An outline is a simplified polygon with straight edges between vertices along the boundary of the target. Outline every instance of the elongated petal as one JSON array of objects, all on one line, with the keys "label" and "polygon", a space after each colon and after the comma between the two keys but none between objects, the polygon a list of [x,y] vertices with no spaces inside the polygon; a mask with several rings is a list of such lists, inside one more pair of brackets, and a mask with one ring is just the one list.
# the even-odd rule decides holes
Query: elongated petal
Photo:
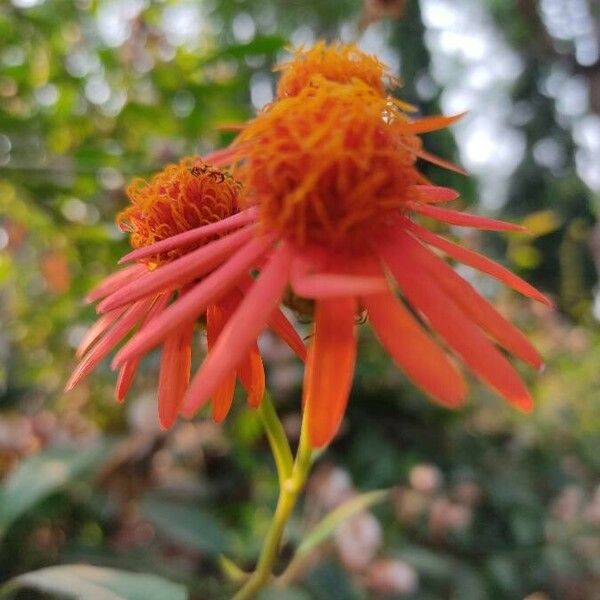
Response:
[{"label": "elongated petal", "polygon": [[364,295],[384,292],[389,288],[386,279],[377,270],[375,276],[370,272],[367,265],[353,257],[349,258],[330,255],[322,256],[314,256],[311,261],[306,259],[304,253],[298,253],[292,265],[290,282],[295,293],[303,298],[332,298]]},{"label": "elongated petal", "polygon": [[134,265],[116,272],[108,276],[103,280],[87,295],[86,300],[89,304],[109,295],[127,283],[146,273],[148,269],[143,265]]},{"label": "elongated petal", "polygon": [[399,231],[398,236],[401,241],[406,260],[413,262],[415,266],[427,271],[435,281],[454,301],[462,310],[470,318],[507,350],[524,361],[537,368],[541,367],[542,361],[540,355],[523,334],[503,317],[467,282],[458,275],[449,265],[425,248],[422,244],[405,232]]},{"label": "elongated petal", "polygon": [[226,148],[220,149],[205,155],[202,158],[203,161],[217,167],[228,166],[233,161],[241,146],[230,146]]},{"label": "elongated petal", "polygon": [[243,361],[238,369],[238,375],[241,383],[246,391],[248,404],[253,408],[257,408],[260,404],[265,392],[265,376],[263,364],[257,344],[254,344]]},{"label": "elongated petal", "polygon": [[466,385],[462,376],[443,350],[438,346],[422,328],[408,310],[389,293],[369,296],[360,299],[366,309],[371,323],[378,337],[397,364],[415,384],[436,400],[450,407],[456,407],[462,404],[467,391]]},{"label": "elongated petal", "polygon": [[158,396],[158,410],[160,426],[164,429],[170,428],[176,420],[190,378],[191,356],[191,346],[193,334],[193,324],[187,324],[168,336],[163,345],[160,366]]},{"label": "elongated petal", "polygon": [[506,359],[486,338],[479,329],[454,303],[437,283],[404,257],[404,246],[401,240],[397,240],[392,247],[382,244],[380,248],[382,256],[414,309],[423,314],[433,329],[437,331],[475,373],[512,404],[525,411],[532,410],[533,400],[518,374]]},{"label": "elongated petal", "polygon": [[303,404],[308,413],[308,423],[311,446],[318,448],[323,447],[331,441],[338,429],[344,414],[352,382],[356,353],[355,320],[357,307],[356,300],[352,298],[321,300],[316,303],[314,336],[308,350],[303,389]]},{"label": "elongated petal", "polygon": [[292,257],[292,250],[284,244],[277,248],[257,279],[220,335],[213,350],[209,353],[192,381],[184,402],[183,413],[188,417],[194,414],[214,392],[231,371],[239,366],[250,348],[266,325],[282,296],[288,281]]},{"label": "elongated petal", "polygon": [[459,114],[448,116],[437,115],[437,116],[419,118],[413,121],[406,123],[402,123],[400,127],[402,130],[412,134],[420,134],[446,128],[463,117],[467,113],[459,113]]},{"label": "elongated petal", "polygon": [[252,228],[250,227],[235,232],[185,255],[148,273],[143,277],[123,287],[102,301],[98,307],[99,312],[106,312],[128,303],[156,293],[168,287],[185,283],[197,278],[213,269],[221,263],[246,241],[250,239],[253,233]]},{"label": "elongated petal", "polygon": [[277,308],[268,320],[268,325],[297,355],[300,359],[304,361],[306,357],[306,347],[304,343],[293,326],[281,310]]},{"label": "elongated petal", "polygon": [[115,397],[118,403],[122,403],[124,400],[132,384],[142,358],[137,357],[121,366],[118,373],[115,389]]},{"label": "elongated petal", "polygon": [[433,203],[446,202],[456,200],[460,195],[458,192],[450,188],[431,185],[415,185],[411,187],[410,193],[414,194],[415,199],[422,202]]},{"label": "elongated petal", "polygon": [[413,202],[408,202],[407,204],[410,210],[434,219],[458,226],[472,227],[478,229],[498,231],[515,231],[522,232],[527,230],[523,226],[463,212],[424,204],[420,204]]},{"label": "elongated petal", "polygon": [[423,149],[416,149],[402,144],[406,149],[414,153],[418,157],[432,164],[434,164],[443,168],[457,173],[463,175],[467,175],[466,171],[459,166],[449,161],[447,161]]},{"label": "elongated petal", "polygon": [[305,275],[299,274],[293,276],[291,282],[294,292],[298,295],[307,298],[323,299],[330,298],[364,295],[381,293],[388,288],[386,280],[382,277],[357,276],[328,273],[321,274]]},{"label": "elongated petal", "polygon": [[66,385],[66,391],[73,389],[80,381],[96,367],[99,363],[123,338],[131,330],[150,308],[153,298],[139,301],[130,307],[105,335],[88,352],[82,359],[75,369]]},{"label": "elongated petal", "polygon": [[76,356],[79,360],[95,341],[121,316],[126,309],[123,307],[101,316],[88,330],[76,350]]},{"label": "elongated petal", "polygon": [[[207,340],[208,352],[211,352],[228,319],[232,316],[234,308],[237,308],[238,303],[236,300],[235,304],[231,302],[225,302],[217,304],[209,305],[207,309]],[[232,369],[231,373],[227,376],[212,396],[212,414],[215,422],[222,422],[227,415],[230,409],[233,399],[235,389],[236,375],[236,370]]]},{"label": "elongated petal", "polygon": [[175,329],[181,325],[195,320],[198,316],[204,312],[209,304],[214,302],[235,285],[238,279],[247,273],[248,268],[267,250],[273,238],[266,236],[261,238],[253,239],[237,251],[230,260],[205,278],[184,296],[176,301],[150,324],[137,334],[118,352],[113,361],[113,367],[117,367],[134,356],[145,353],[157,345]]},{"label": "elongated petal", "polygon": [[548,305],[552,305],[550,300],[528,283],[501,265],[482,255],[448,240],[407,219],[404,225],[422,241],[441,250],[454,259],[491,276],[495,278],[524,295]]},{"label": "elongated petal", "polygon": [[[140,355],[125,363],[120,367],[115,388],[115,394],[117,402],[123,402],[131,386],[141,359]],[[147,325],[152,319],[163,311],[170,299],[171,293],[164,293],[157,297],[141,325],[140,329]]]},{"label": "elongated petal", "polygon": [[119,260],[119,264],[141,259],[193,244],[208,237],[229,231],[252,222],[256,219],[257,209],[252,207],[225,219],[184,232],[135,250],[125,255]]}]

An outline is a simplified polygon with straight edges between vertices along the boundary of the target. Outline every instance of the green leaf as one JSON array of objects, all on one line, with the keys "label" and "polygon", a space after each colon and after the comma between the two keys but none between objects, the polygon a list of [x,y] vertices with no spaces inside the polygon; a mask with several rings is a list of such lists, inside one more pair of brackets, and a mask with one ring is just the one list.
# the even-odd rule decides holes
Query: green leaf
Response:
[{"label": "green leaf", "polygon": [[21,588],[32,588],[45,593],[55,594],[79,600],[186,600],[188,596],[186,589],[182,586],[153,575],[132,573],[117,570],[84,565],[66,565],[46,568],[19,576],[0,589],[0,598],[8,598]]},{"label": "green leaf", "polygon": [[310,600],[311,598],[306,591],[296,588],[283,588],[272,586],[267,588],[266,588],[257,596],[257,600]]},{"label": "green leaf", "polygon": [[96,445],[90,448],[72,447],[49,448],[23,461],[18,467],[8,478],[0,490],[0,538],[12,524],[12,523],[43,499],[65,487],[75,480],[80,478],[102,462],[106,454],[107,449],[106,445]]},{"label": "green leaf", "polygon": [[142,502],[141,511],[145,518],[151,521],[160,534],[171,541],[210,556],[218,556],[226,549],[226,536],[221,525],[215,519],[212,515],[195,507],[178,502],[156,498],[148,498]]},{"label": "green leaf", "polygon": [[205,64],[224,58],[229,58],[240,59],[250,55],[265,54],[273,54],[282,48],[287,44],[287,40],[280,36],[272,35],[266,36],[258,36],[248,43],[236,44],[226,47],[216,52],[205,58],[202,62]]},{"label": "green leaf", "polygon": [[339,506],[328,514],[311,530],[298,547],[294,559],[295,560],[307,554],[319,544],[330,536],[341,523],[357,513],[385,500],[389,497],[390,490],[378,490],[358,495]]}]

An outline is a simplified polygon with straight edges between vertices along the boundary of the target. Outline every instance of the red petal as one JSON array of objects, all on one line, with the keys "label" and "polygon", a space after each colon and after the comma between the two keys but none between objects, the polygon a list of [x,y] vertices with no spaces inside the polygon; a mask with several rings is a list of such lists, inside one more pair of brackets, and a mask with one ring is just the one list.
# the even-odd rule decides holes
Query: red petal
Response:
[{"label": "red petal", "polygon": [[129,282],[147,272],[147,267],[144,265],[134,265],[116,272],[108,276],[89,292],[86,299],[90,303],[105,297],[120,288],[124,284]]},{"label": "red petal", "polygon": [[426,270],[440,287],[445,291],[464,312],[469,317],[510,352],[538,369],[543,364],[540,355],[523,334],[503,317],[467,282],[463,279],[447,264],[406,233],[402,232],[398,234],[401,238],[403,250],[406,254],[405,259],[414,262],[415,266]]},{"label": "red petal", "polygon": [[306,358],[306,347],[304,343],[293,326],[281,310],[277,308],[269,319],[268,324],[271,329],[297,354],[300,359],[304,361]]},{"label": "red petal", "polygon": [[98,307],[98,312],[106,312],[128,303],[156,293],[169,287],[177,286],[196,279],[212,270],[230,257],[240,246],[248,241],[253,236],[253,228],[251,226],[226,235],[218,240],[197,249],[169,263],[160,266],[153,271],[149,271],[142,277],[135,281],[129,283],[103,300]]},{"label": "red petal", "polygon": [[[223,302],[218,304],[210,305],[207,309],[206,317],[207,321],[207,344],[209,353],[212,350],[217,340],[228,320],[231,316],[234,309],[230,302]],[[212,414],[215,422],[220,422],[224,420],[230,410],[235,389],[236,373],[234,369],[224,380],[212,396]]]},{"label": "red petal", "polygon": [[125,255],[119,260],[119,264],[148,257],[178,248],[184,247],[216,234],[226,232],[251,222],[255,220],[257,211],[255,207],[252,207],[225,219],[184,232],[135,250]]},{"label": "red petal", "polygon": [[158,409],[160,425],[164,429],[170,428],[175,421],[189,382],[191,362],[191,346],[193,334],[193,324],[189,324],[169,335],[163,345],[160,365],[158,399]]},{"label": "red petal", "polygon": [[78,364],[67,383],[65,388],[67,392],[72,389],[98,365],[101,361],[129,332],[143,317],[150,307],[154,299],[146,299],[139,301],[128,308],[123,315],[112,327],[87,353]]},{"label": "red petal", "polygon": [[451,188],[429,185],[415,185],[411,187],[410,192],[416,195],[417,201],[431,203],[446,202],[456,200],[460,195],[459,193]]},{"label": "red petal", "polygon": [[315,448],[323,447],[331,441],[340,425],[347,402],[352,382],[356,351],[355,320],[357,305],[353,298],[330,300],[319,300],[316,305],[315,314],[315,333],[308,350],[304,381],[303,404],[308,413],[308,423],[311,443]]},{"label": "red petal", "polygon": [[255,344],[251,349],[246,357],[238,369],[238,375],[241,382],[247,393],[249,405],[254,408],[258,407],[264,395],[265,387],[265,376],[263,363],[259,351],[258,346]]},{"label": "red petal", "polygon": [[463,378],[446,354],[426,333],[411,314],[390,293],[368,296],[360,300],[366,309],[371,323],[379,339],[389,352],[396,363],[414,383],[435,399],[450,407],[457,407],[463,402],[467,389]]},{"label": "red petal", "polygon": [[[282,296],[289,279],[289,274],[293,251],[283,243],[275,251],[257,279],[240,304],[234,315],[230,318],[219,337],[213,349],[207,356],[193,380],[186,396],[183,409],[185,416],[190,417],[201,407],[233,369],[237,369],[250,348],[266,325]],[[253,263],[256,257],[251,257]]]},{"label": "red petal", "polygon": [[528,283],[501,265],[482,255],[448,240],[407,219],[404,225],[421,240],[441,250],[454,259],[491,276],[499,280],[524,295],[548,305],[552,304],[550,300]]},{"label": "red petal", "polygon": [[425,204],[420,204],[412,201],[407,203],[408,208],[413,211],[431,218],[451,224],[459,226],[472,227],[485,230],[504,231],[517,231],[522,232],[527,230],[523,226],[467,213]]},{"label": "red petal", "polygon": [[399,239],[392,246],[382,245],[380,249],[382,255],[404,293],[415,310],[424,315],[430,324],[463,359],[472,370],[511,403],[523,410],[528,411],[532,409],[533,401],[528,391],[516,371],[504,357],[486,338],[477,327],[448,297],[445,291],[441,288],[411,261],[406,259],[404,239]]},{"label": "red petal", "polygon": [[264,237],[259,239],[253,239],[237,251],[235,255],[226,263],[206,277],[183,297],[178,298],[175,302],[149,325],[139,332],[118,352],[113,361],[113,366],[117,367],[134,356],[145,353],[157,345],[178,326],[194,320],[205,311],[207,306],[224,295],[229,289],[233,289],[240,277],[247,273],[248,268],[266,251],[273,238]]},{"label": "red petal", "polygon": [[445,116],[439,115],[431,117],[423,117],[407,123],[403,123],[399,126],[402,130],[412,134],[418,134],[425,133],[446,128],[463,117],[467,113],[460,113],[460,114],[449,116]]},{"label": "red petal", "polygon": [[[122,402],[127,394],[132,383],[142,357],[138,356],[127,362],[120,368],[115,389],[115,394],[117,402]],[[140,329],[147,325],[152,319],[163,311],[169,301],[171,294],[167,293],[158,297],[142,323]]]}]

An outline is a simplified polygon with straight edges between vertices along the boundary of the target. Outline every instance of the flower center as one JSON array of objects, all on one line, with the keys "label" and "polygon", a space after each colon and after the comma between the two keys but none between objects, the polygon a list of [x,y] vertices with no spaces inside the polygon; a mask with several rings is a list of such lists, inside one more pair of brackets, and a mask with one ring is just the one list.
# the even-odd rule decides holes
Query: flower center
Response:
[{"label": "flower center", "polygon": [[320,42],[308,50],[301,48],[295,51],[292,59],[279,64],[275,69],[282,72],[277,88],[277,95],[278,99],[295,96],[308,86],[315,84],[314,76],[320,76],[326,80],[342,83],[349,83],[356,78],[384,96],[386,86],[397,85],[397,80],[389,73],[389,68],[375,57],[362,51],[354,44],[346,44],[338,43],[327,46],[324,42]]},{"label": "flower center", "polygon": [[[149,181],[139,178],[132,181],[126,192],[132,204],[117,216],[117,224],[121,230],[130,233],[130,241],[133,248],[140,248],[194,228],[221,220],[238,212],[241,184],[228,174],[203,162],[199,157],[189,157],[167,167]],[[154,267],[161,263],[170,261],[210,241],[215,238],[208,238],[194,245],[176,249],[145,259],[149,266]]]},{"label": "flower center", "polygon": [[381,96],[366,84],[356,80],[350,84],[341,84],[320,79],[318,86],[306,88],[295,96],[279,100],[250,122],[238,139],[240,161],[234,167],[234,172],[247,188],[246,202],[258,205],[261,224],[266,230],[278,232],[299,245],[314,243],[348,247],[364,244],[365,236],[391,217],[409,199],[409,187],[426,181],[415,167],[415,151],[422,145],[418,136],[405,134],[407,119],[392,99]]}]

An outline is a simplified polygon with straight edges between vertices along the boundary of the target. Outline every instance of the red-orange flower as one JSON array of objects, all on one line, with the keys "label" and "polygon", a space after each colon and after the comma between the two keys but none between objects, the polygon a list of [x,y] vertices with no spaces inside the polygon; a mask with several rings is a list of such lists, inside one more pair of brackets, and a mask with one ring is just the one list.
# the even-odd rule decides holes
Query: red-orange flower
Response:
[{"label": "red-orange flower", "polygon": [[[80,362],[66,386],[70,390],[82,379],[136,327],[138,335],[155,326],[161,316],[184,300],[226,259],[230,251],[239,248],[252,237],[248,224],[252,217],[251,213],[239,214],[241,185],[233,177],[197,158],[188,158],[175,165],[169,165],[149,181],[135,180],[126,191],[132,204],[119,215],[117,221],[123,230],[130,232],[132,245],[138,249],[150,246],[156,249],[128,267],[109,276],[88,295],[89,301],[100,301],[98,309],[103,314],[87,333],[77,351]],[[208,347],[212,348],[231,315],[235,312],[251,279],[247,276],[234,282],[224,293],[204,304],[193,319],[164,326],[158,390],[158,410],[161,427],[168,428],[174,423],[189,384],[194,334],[199,318],[206,332]],[[249,405],[256,407],[264,395],[264,369],[255,339],[211,394],[213,418],[220,422],[230,409],[237,377],[247,391]],[[300,356],[304,356],[304,346],[291,325],[279,310],[270,315],[270,325]],[[141,358],[141,354],[121,363],[116,388],[117,401],[122,401],[130,388]],[[161,248],[175,235],[185,239],[192,231],[193,241],[183,246]],[[222,234],[239,226],[243,227],[225,238]],[[193,234],[198,227],[203,228],[200,236]]]},{"label": "red-orange flower", "polygon": [[[519,226],[438,206],[459,196],[452,190],[432,185],[415,167],[418,158],[459,171],[455,166],[425,152],[418,135],[450,125],[457,117],[408,118],[399,102],[387,96],[374,79],[330,69],[337,51],[341,65],[348,65],[347,54],[341,45],[325,50],[320,45],[319,54],[327,53],[327,61],[316,63],[313,72],[293,79],[300,82],[246,125],[234,145],[220,156],[234,161],[233,175],[245,185],[241,215],[253,214],[252,235],[206,281],[131,340],[116,357],[119,365],[136,357],[164,339],[165,326],[189,321],[209,299],[217,298],[252,266],[260,270],[193,380],[184,400],[183,413],[191,416],[207,401],[266,325],[289,285],[296,295],[314,301],[314,332],[308,352],[304,383],[304,407],[308,412],[310,440],[316,448],[331,441],[342,419],[352,380],[356,349],[356,317],[365,309],[375,332],[400,368],[427,394],[449,407],[459,406],[466,395],[466,384],[450,353],[457,355],[478,377],[520,409],[531,410],[532,398],[516,371],[496,345],[537,368],[542,361],[531,344],[441,258],[431,248],[498,279],[531,298],[547,302],[545,297],[524,281],[489,259],[426,230],[413,220],[413,213],[451,224],[482,229],[519,231]],[[287,66],[283,78],[301,72],[308,61],[303,53]],[[138,259],[157,251],[158,244],[131,254]],[[188,243],[179,236],[169,239],[172,245]],[[432,335],[433,331],[445,342],[442,346]]]}]

